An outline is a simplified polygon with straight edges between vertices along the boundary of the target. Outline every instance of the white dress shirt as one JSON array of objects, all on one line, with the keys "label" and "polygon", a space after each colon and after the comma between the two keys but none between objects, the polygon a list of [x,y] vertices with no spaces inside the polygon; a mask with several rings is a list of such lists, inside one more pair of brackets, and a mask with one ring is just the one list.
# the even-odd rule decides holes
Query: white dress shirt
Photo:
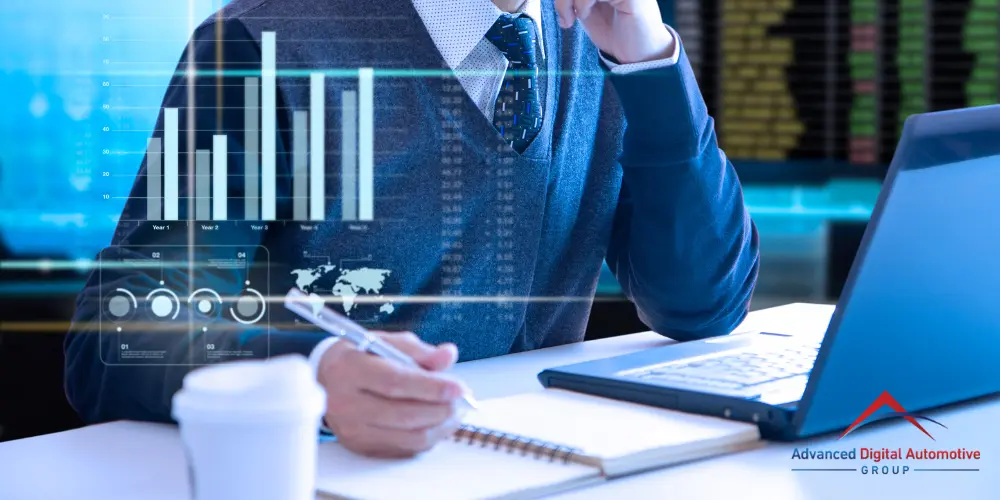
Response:
[{"label": "white dress shirt", "polygon": [[[458,80],[468,95],[488,119],[492,122],[497,98],[502,87],[508,63],[505,55],[484,36],[503,13],[491,0],[412,0],[414,6],[437,48],[450,68],[455,71]],[[679,57],[680,43],[677,33],[667,26],[675,40],[673,53],[668,57],[658,60],[627,64],[616,64],[601,55],[602,61],[613,73],[625,73],[668,66],[676,63]],[[541,0],[525,0],[516,14],[529,16],[535,23],[540,47],[539,62],[546,58],[542,27]],[[336,339],[331,337],[320,342],[310,354],[309,361],[315,372],[324,353],[335,343]]]},{"label": "white dress shirt", "polygon": [[[492,122],[496,100],[502,86],[508,62],[503,53],[484,36],[503,13],[491,0],[412,0],[414,6],[437,48],[450,68],[457,73],[457,78],[469,96],[488,119]],[[659,60],[629,64],[616,65],[602,56],[604,62],[614,73],[625,73],[675,64],[679,56],[679,41],[670,57]],[[516,14],[529,16],[535,23],[540,46],[539,62],[546,58],[542,27],[541,0],[525,0]],[[675,39],[679,40],[676,33],[668,27]]]}]

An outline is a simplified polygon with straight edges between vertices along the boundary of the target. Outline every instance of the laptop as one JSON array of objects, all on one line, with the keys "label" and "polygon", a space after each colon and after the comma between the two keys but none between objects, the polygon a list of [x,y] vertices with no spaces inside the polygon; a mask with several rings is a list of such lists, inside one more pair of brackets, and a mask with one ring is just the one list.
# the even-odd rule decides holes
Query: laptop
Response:
[{"label": "laptop", "polygon": [[872,404],[891,403],[882,393],[889,393],[895,412],[916,412],[1000,392],[1000,124],[1000,105],[914,115],[906,120],[899,143],[840,300],[822,338],[769,332],[751,332],[670,345],[631,354],[545,370],[538,376],[543,385],[683,411],[757,423],[765,439],[790,440],[846,429]]}]

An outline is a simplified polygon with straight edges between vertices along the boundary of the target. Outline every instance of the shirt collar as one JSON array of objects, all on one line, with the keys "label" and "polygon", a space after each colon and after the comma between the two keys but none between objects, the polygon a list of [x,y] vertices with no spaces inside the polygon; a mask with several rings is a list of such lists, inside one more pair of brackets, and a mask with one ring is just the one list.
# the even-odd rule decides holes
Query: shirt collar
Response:
[{"label": "shirt collar", "polygon": [[[412,0],[414,6],[438,50],[450,68],[457,69],[482,39],[503,12],[490,0]],[[542,59],[545,55],[541,22],[541,0],[525,0],[517,13],[529,16],[535,23]]]}]

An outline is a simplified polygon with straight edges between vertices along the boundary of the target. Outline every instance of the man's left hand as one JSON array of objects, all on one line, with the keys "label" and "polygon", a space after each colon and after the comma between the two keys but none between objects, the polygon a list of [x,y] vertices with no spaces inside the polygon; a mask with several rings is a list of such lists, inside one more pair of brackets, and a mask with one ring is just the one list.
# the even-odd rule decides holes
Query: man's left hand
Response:
[{"label": "man's left hand", "polygon": [[569,29],[578,19],[594,44],[604,53],[612,57],[620,64],[625,64],[649,61],[668,57],[672,53],[675,40],[663,23],[656,0],[554,0],[561,27]]}]

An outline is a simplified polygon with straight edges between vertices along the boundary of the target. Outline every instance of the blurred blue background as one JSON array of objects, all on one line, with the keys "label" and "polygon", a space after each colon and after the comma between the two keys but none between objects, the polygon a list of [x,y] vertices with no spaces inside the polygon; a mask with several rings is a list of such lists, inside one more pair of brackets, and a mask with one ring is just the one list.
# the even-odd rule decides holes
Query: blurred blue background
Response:
[{"label": "blurred blue background", "polygon": [[[14,256],[49,256],[57,258],[92,258],[109,240],[141,158],[128,152],[143,149],[168,80],[162,74],[173,70],[190,31],[189,2],[182,0],[154,2],[119,0],[76,1],[58,0],[34,0],[26,2],[4,2],[0,9],[0,30],[5,40],[0,55],[0,88],[6,103],[0,110],[0,238]],[[197,20],[202,20],[223,4],[218,0],[194,0],[190,14]]]}]

